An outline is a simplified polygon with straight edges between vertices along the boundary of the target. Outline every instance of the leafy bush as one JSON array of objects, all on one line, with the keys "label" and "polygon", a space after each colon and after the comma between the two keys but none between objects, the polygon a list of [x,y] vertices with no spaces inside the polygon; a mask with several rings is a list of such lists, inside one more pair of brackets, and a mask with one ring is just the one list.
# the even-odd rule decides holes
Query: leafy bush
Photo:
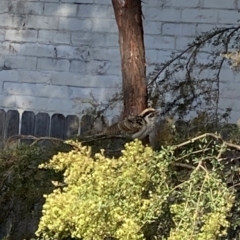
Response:
[{"label": "leafy bush", "polygon": [[229,226],[228,217],[234,202],[234,192],[229,189],[222,175],[223,166],[219,163],[219,159],[227,148],[217,145],[216,141],[199,138],[195,143],[191,141],[177,146],[163,148],[160,152],[155,152],[149,147],[145,147],[137,140],[126,144],[121,156],[117,159],[111,159],[104,156],[104,150],[91,158],[91,148],[81,146],[80,142],[68,142],[76,147],[68,153],[59,153],[52,158],[49,163],[40,165],[40,168],[49,168],[58,171],[64,171],[64,183],[55,183],[56,188],[51,194],[45,195],[46,201],[43,207],[43,214],[36,234],[41,239],[63,239],[68,237],[87,240],[94,239],[117,239],[122,240],[133,239],[166,239],[170,240],[185,239],[209,239],[213,240],[226,235]]},{"label": "leafy bush", "polygon": [[43,194],[52,192],[53,188],[51,180],[59,180],[63,178],[61,173],[56,174],[53,170],[43,171],[37,168],[39,164],[47,161],[55,154],[59,151],[65,151],[70,149],[70,145],[60,145],[52,146],[44,149],[36,145],[32,146],[22,145],[14,149],[6,149],[0,151],[0,232],[0,239],[20,239],[33,237],[35,232],[41,215],[42,207],[44,201]]}]

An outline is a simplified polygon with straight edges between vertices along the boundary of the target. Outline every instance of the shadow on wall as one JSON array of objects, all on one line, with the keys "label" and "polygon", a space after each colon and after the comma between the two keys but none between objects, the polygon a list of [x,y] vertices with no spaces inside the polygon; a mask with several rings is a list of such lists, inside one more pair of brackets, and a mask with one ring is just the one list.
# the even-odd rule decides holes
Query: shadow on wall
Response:
[{"label": "shadow on wall", "polygon": [[47,0],[39,2],[17,1],[5,1],[1,2],[1,9],[3,9],[3,13],[0,12],[0,20],[4,18],[4,21],[0,21],[0,46],[2,54],[0,57],[0,84],[2,84],[3,92],[0,96],[4,101],[1,101],[0,107],[7,109],[18,109],[49,112],[60,112],[64,114],[80,114],[89,103],[85,105],[80,103],[91,100],[90,93],[94,96],[98,103],[106,101],[113,93],[117,91],[117,85],[120,81],[121,70],[120,65],[120,57],[118,45],[118,34],[111,2],[107,5],[66,3],[51,3]]}]

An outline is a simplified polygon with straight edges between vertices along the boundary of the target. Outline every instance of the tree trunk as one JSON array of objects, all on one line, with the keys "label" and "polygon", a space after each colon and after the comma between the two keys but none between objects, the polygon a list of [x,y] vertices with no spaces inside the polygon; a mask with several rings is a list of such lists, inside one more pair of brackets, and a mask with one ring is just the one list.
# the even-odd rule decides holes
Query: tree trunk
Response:
[{"label": "tree trunk", "polygon": [[124,116],[135,115],[139,113],[147,107],[147,92],[146,77],[145,54],[143,35],[142,14],[141,4],[141,0],[112,0],[112,2],[119,31],[119,40],[121,57],[122,75],[123,90],[124,104]]}]

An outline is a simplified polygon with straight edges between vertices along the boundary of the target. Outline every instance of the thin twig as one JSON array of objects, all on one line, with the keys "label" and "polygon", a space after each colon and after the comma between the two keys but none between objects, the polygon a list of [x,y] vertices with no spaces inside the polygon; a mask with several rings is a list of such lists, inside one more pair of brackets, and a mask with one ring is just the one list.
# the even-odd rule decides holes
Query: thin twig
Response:
[{"label": "thin twig", "polygon": [[[46,140],[57,141],[63,142],[67,141],[59,138],[49,137],[37,137],[30,135],[14,135],[10,137],[9,137],[6,142],[6,146],[11,142],[15,140],[33,140],[35,141],[31,144],[29,145],[31,146],[35,145],[37,142]],[[98,141],[102,140],[111,139],[125,139],[127,140],[128,138],[121,136],[107,136],[99,137],[97,138],[93,136],[89,140],[86,138],[82,140],[80,140],[82,144],[83,143],[89,143]],[[66,143],[70,145],[72,144]]]},{"label": "thin twig", "polygon": [[193,138],[180,144],[174,146],[175,149],[177,149],[194,142],[197,140],[207,137],[212,137],[216,139],[216,140],[220,140],[222,143],[231,148],[232,148],[236,149],[240,151],[240,145],[235,144],[224,141],[221,137],[215,134],[211,133],[207,133],[203,134],[199,136]]},{"label": "thin twig", "polygon": [[15,140],[20,140],[18,139],[23,140],[23,139],[26,140],[36,140],[29,146],[33,146],[36,142],[43,140],[59,141],[64,142],[65,140],[59,138],[49,137],[37,137],[30,135],[23,135],[19,134],[21,135],[14,135],[8,138],[6,142],[6,146],[7,145],[11,142]]},{"label": "thin twig", "polygon": [[5,182],[12,172],[14,167],[14,165],[10,167],[7,171],[6,176],[5,174],[3,181],[2,179],[0,186],[0,190],[2,188]]},{"label": "thin twig", "polygon": [[180,157],[175,160],[175,161],[179,161],[185,158],[194,154],[195,154],[207,151],[211,149],[212,148],[205,148],[203,149],[191,152],[187,154],[185,154],[185,155]]},{"label": "thin twig", "polygon": [[[217,82],[217,91],[218,89],[217,93],[216,106],[216,116],[217,118],[218,110],[219,101],[220,87],[220,75],[222,68],[223,65],[225,61],[225,58],[223,57],[220,63],[218,71],[216,76]],[[228,44],[229,46],[231,36],[237,31],[238,31],[239,28],[235,28],[234,30],[229,33],[227,37],[227,41],[225,45],[225,51],[227,54],[228,50]]]},{"label": "thin twig", "polygon": [[199,48],[201,45],[219,34],[226,32],[230,30],[234,30],[234,32],[239,30],[240,29],[240,25],[239,27],[231,27],[222,29],[210,35],[201,41],[196,43],[191,44],[191,45],[175,57],[169,61],[164,64],[162,68],[158,71],[156,75],[153,79],[148,85],[152,85],[158,78],[161,73],[176,60],[182,56],[183,55],[190,50],[195,47]]},{"label": "thin twig", "polygon": [[174,166],[181,167],[193,170],[195,169],[195,167],[191,165],[182,163],[174,163]]}]

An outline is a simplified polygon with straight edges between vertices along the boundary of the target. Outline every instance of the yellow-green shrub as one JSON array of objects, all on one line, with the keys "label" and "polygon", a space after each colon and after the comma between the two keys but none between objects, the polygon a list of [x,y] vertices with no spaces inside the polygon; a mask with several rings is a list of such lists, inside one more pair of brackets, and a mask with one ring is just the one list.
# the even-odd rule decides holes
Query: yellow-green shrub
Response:
[{"label": "yellow-green shrub", "polygon": [[111,159],[105,158],[103,153],[96,154],[94,158],[90,158],[90,149],[79,144],[76,149],[68,153],[60,153],[53,158],[45,167],[54,168],[56,171],[65,169],[64,175],[67,186],[62,189],[58,188],[53,193],[46,197],[46,202],[43,209],[43,216],[40,222],[38,231],[37,233],[48,239],[59,239],[70,235],[75,238],[94,239],[102,239],[107,235],[121,239],[144,239],[143,234],[141,230],[144,225],[152,221],[161,214],[161,204],[165,202],[168,195],[168,187],[167,178],[168,162],[165,153],[158,155],[149,147],[143,147],[139,141],[135,141],[127,145],[122,156],[118,159]]},{"label": "yellow-green shrub", "polygon": [[[200,164],[209,153],[203,151],[198,163],[195,153],[193,156],[197,167],[189,175],[188,179],[181,183],[173,181],[176,174],[174,164],[177,158],[174,148],[170,147],[155,153],[150,147],[144,147],[138,140],[127,144],[122,156],[117,159],[106,158],[103,151],[92,158],[90,148],[81,146],[79,142],[71,142],[76,148],[68,153],[59,153],[52,158],[49,163],[39,167],[44,168],[51,168],[57,171],[64,171],[64,183],[59,185],[50,195],[46,196],[46,202],[43,208],[43,214],[36,235],[44,239],[62,239],[66,237],[71,237],[75,239],[94,240],[101,240],[107,237],[113,237],[120,240],[164,239],[174,240],[181,239],[217,239],[219,235],[224,235],[228,226],[227,217],[234,200],[233,194],[228,189],[216,171],[209,171]],[[191,160],[191,150],[186,156]],[[209,151],[214,154],[216,149]],[[204,148],[200,144],[199,149]],[[212,161],[216,161],[214,155]]]}]

